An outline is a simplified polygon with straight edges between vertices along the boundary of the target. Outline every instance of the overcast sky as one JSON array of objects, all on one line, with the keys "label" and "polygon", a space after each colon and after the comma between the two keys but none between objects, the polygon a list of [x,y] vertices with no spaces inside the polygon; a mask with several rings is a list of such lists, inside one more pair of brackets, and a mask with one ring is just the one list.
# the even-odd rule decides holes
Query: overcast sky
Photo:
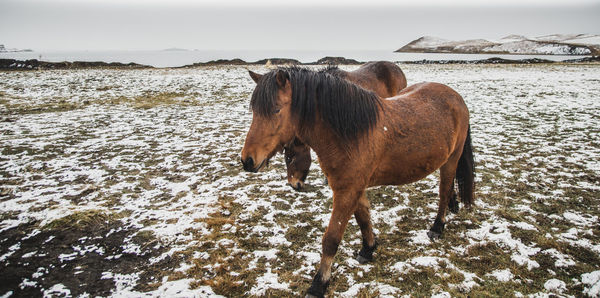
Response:
[{"label": "overcast sky", "polygon": [[36,50],[155,50],[173,47],[208,50],[394,50],[419,37],[427,35],[450,39],[467,39],[480,38],[497,39],[510,34],[537,36],[558,33],[585,33],[600,34],[600,0],[453,0],[418,0],[418,5],[405,1],[365,0],[237,1],[233,0],[209,1],[175,0],[168,1],[148,0],[0,0],[0,43],[10,48],[30,48]]}]

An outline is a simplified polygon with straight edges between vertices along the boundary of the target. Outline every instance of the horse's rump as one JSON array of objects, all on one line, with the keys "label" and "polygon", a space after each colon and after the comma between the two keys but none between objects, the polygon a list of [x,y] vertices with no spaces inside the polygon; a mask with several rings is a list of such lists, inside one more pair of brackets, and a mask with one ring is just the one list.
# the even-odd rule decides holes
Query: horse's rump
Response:
[{"label": "horse's rump", "polygon": [[404,184],[420,180],[443,165],[456,152],[461,153],[462,145],[465,141],[468,128],[469,116],[468,110],[461,96],[449,87],[441,84],[433,83],[421,83],[408,87],[397,96],[383,101],[384,110],[382,119],[376,129],[376,133],[383,139],[379,154],[378,164],[370,181],[370,185],[395,185]]}]

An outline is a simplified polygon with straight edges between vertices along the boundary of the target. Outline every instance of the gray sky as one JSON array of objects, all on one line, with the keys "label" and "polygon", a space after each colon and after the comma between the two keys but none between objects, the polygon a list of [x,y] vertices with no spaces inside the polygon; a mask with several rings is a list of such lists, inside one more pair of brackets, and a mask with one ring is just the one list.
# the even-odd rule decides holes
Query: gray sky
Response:
[{"label": "gray sky", "polygon": [[400,1],[378,0],[345,0],[259,1],[213,0],[203,1],[181,0],[164,1],[154,0],[0,0],[0,43],[10,48],[31,48],[37,50],[154,50],[175,47],[191,49],[222,50],[380,50],[394,50],[423,35],[430,35],[450,39],[463,39],[482,38],[497,39],[510,34],[537,36],[558,33],[585,33],[600,34],[600,0],[457,0],[453,1],[435,0],[419,0],[417,5]]}]

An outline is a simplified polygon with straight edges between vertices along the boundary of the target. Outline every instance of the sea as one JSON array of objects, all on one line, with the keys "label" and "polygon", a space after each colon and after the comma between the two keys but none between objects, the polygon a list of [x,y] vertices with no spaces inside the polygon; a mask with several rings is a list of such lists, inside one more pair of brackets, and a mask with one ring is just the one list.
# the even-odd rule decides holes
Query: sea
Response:
[{"label": "sea", "polygon": [[556,61],[578,58],[582,56],[544,55],[516,55],[470,54],[424,53],[400,53],[384,50],[259,50],[144,50],[128,51],[124,50],[104,51],[43,51],[21,52],[0,52],[0,59],[16,59],[21,60],[36,59],[49,62],[76,61],[94,61],[127,63],[131,62],[156,67],[176,67],[201,62],[206,62],[219,59],[231,59],[238,58],[248,62],[252,62],[268,58],[292,58],[304,63],[315,62],[320,59],[327,56],[343,57],[363,62],[383,60],[395,62],[429,60],[477,60],[498,57],[508,59],[521,59],[538,58]]}]

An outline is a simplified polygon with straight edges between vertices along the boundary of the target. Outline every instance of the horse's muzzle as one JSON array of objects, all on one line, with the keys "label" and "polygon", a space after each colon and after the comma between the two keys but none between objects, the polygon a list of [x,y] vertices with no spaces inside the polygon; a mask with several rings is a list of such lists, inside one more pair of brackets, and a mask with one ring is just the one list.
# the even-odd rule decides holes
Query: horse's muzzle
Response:
[{"label": "horse's muzzle", "polygon": [[301,191],[303,189],[304,185],[304,183],[300,181],[295,181],[297,182],[289,182],[288,184],[294,189],[298,191]]},{"label": "horse's muzzle", "polygon": [[250,172],[256,172],[256,170],[254,166],[254,160],[251,158],[253,157],[249,157],[245,160],[241,159],[241,160],[243,167],[244,170]]}]

